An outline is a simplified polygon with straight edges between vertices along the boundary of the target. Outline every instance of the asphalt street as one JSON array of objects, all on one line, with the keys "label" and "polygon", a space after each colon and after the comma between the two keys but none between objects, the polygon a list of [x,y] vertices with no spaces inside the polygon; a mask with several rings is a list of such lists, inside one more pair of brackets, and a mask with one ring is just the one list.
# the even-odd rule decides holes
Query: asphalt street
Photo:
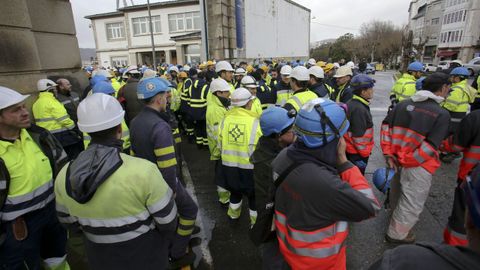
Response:
[{"label": "asphalt street", "polygon": [[[257,249],[249,239],[248,234],[249,225],[248,210],[245,205],[240,219],[236,221],[229,220],[226,214],[227,209],[217,202],[216,187],[213,180],[214,172],[214,163],[209,160],[208,149],[198,149],[184,139],[182,145],[182,152],[186,163],[185,172],[189,191],[196,197],[200,210],[199,214],[200,220],[196,222],[203,228],[201,233],[202,245],[196,249],[197,254],[203,253],[201,261],[197,259],[197,269],[227,269],[231,270],[240,269],[261,269],[261,258]],[[452,204],[459,159],[450,164],[443,164],[434,176],[428,200],[419,221],[414,229],[418,241],[424,241],[441,242],[443,229],[446,223]],[[358,223],[350,223],[350,232],[347,244],[347,269],[366,269],[381,256],[384,251],[395,246],[385,243],[384,237],[388,222],[388,211],[383,209],[377,217]],[[389,93],[394,81],[392,72],[377,72],[373,77],[376,81],[374,97],[371,103],[371,111],[375,127],[375,146],[366,171],[366,176],[370,182],[373,170],[386,165],[379,145],[380,125],[386,114],[389,103]],[[384,202],[384,196],[373,188],[380,203]]]}]

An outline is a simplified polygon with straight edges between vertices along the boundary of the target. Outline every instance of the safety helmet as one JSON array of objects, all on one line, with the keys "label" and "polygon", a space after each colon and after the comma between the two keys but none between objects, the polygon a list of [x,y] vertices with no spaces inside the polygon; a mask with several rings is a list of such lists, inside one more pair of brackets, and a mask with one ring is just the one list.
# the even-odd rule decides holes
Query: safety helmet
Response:
[{"label": "safety helmet", "polygon": [[267,65],[264,65],[260,66],[260,68],[261,69],[266,73],[269,71],[269,67]]},{"label": "safety helmet", "polygon": [[420,62],[417,61],[410,63],[407,68],[408,71],[414,71],[423,72],[423,64]]},{"label": "safety helmet", "polygon": [[96,75],[90,79],[90,86],[93,88],[97,83],[102,81],[107,82],[108,80],[105,76],[101,75]]},{"label": "safety helmet", "polygon": [[182,72],[179,72],[178,77],[181,78],[188,78],[188,74],[184,71],[180,71]]},{"label": "safety helmet", "polygon": [[286,76],[290,76],[292,71],[292,67],[289,65],[285,65],[283,66],[282,66],[280,70],[280,74]]},{"label": "safety helmet", "polygon": [[22,102],[30,96],[28,95],[23,95],[14,90],[11,89],[3,86],[0,86],[0,110]]},{"label": "safety helmet", "polygon": [[353,69],[355,66],[354,62],[350,61],[348,62],[347,62],[345,66],[346,66]]},{"label": "safety helmet", "polygon": [[154,77],[152,78],[148,78],[140,80],[137,86],[137,95],[138,99],[142,100],[150,98],[160,93],[166,92],[170,91],[171,85],[166,79],[158,77]]},{"label": "safety helmet", "polygon": [[41,92],[44,91],[50,90],[55,88],[57,85],[56,83],[49,79],[39,79],[37,83],[37,90]]},{"label": "safety helmet", "polygon": [[335,68],[337,69],[340,68],[340,64],[338,62],[335,62],[333,63],[334,67]]},{"label": "safety helmet", "polygon": [[310,77],[309,75],[309,71],[306,67],[302,66],[298,66],[294,68],[293,68],[289,78],[294,78],[298,81],[309,81]]},{"label": "safety helmet", "polygon": [[92,93],[94,94],[97,93],[101,93],[109,95],[111,95],[115,93],[115,91],[111,83],[109,82],[101,81],[97,83],[96,83],[92,89]]},{"label": "safety helmet", "polygon": [[244,76],[248,74],[247,73],[245,69],[241,68],[237,68],[234,73],[234,75],[240,75]]},{"label": "safety helmet", "polygon": [[319,61],[315,64],[318,66],[324,68],[325,67],[327,63],[323,61]]},{"label": "safety helmet", "polygon": [[140,72],[138,70],[137,66],[133,65],[131,66],[130,66],[126,69],[125,73],[134,74],[139,74]]},{"label": "safety helmet", "polygon": [[140,71],[141,71],[142,74],[146,72],[145,71],[149,68],[145,66],[143,66]]},{"label": "safety helmet", "polygon": [[84,69],[88,72],[91,73],[93,71],[93,67],[92,66],[88,66]]},{"label": "safety helmet", "polygon": [[307,62],[307,64],[312,66],[316,65],[316,60],[314,58],[310,58]]},{"label": "safety helmet", "polygon": [[171,66],[168,70],[169,73],[174,72],[179,73],[179,71],[178,67],[174,66]]},{"label": "safety helmet", "polygon": [[258,86],[257,81],[251,76],[244,76],[240,82],[242,87],[249,88],[257,88]]},{"label": "safety helmet", "polygon": [[216,64],[212,61],[210,60],[209,60],[208,62],[207,60],[206,66],[211,66]]},{"label": "safety helmet", "polygon": [[207,65],[203,63],[201,64],[200,64],[198,68],[200,69],[204,69],[208,66]]},{"label": "safety helmet", "polygon": [[231,65],[231,64],[226,61],[220,61],[216,63],[215,68],[215,72],[218,73],[222,71],[229,71],[233,72],[234,70]]},{"label": "safety helmet", "polygon": [[101,75],[106,77],[107,78],[111,78],[113,77],[109,71],[103,69],[99,69],[95,74],[95,76]]},{"label": "safety helmet", "polygon": [[236,107],[240,107],[245,105],[251,100],[255,99],[256,97],[251,94],[247,89],[243,88],[236,88],[231,95],[231,105]]},{"label": "safety helmet", "polygon": [[350,82],[350,85],[354,91],[364,89],[373,88],[376,81],[367,75],[363,74],[360,74],[353,77]]},{"label": "safety helmet", "polygon": [[327,63],[323,68],[325,73],[326,73],[333,69],[334,67],[335,69],[335,65],[332,63]]},{"label": "safety helmet", "polygon": [[292,126],[295,120],[295,116],[296,114],[294,109],[290,112],[280,107],[271,107],[265,110],[264,110],[260,117],[260,125],[263,136],[269,136],[273,134],[281,134],[286,131],[286,129]]},{"label": "safety helmet", "polygon": [[252,65],[248,65],[246,68],[247,73],[252,73],[254,71],[254,67]]},{"label": "safety helmet", "polygon": [[462,182],[461,187],[464,191],[466,204],[468,208],[470,216],[476,228],[480,229],[480,166],[477,165],[472,171],[470,175],[465,179],[467,180]]},{"label": "safety helmet", "polygon": [[395,170],[391,168],[387,168],[383,167],[375,170],[373,175],[372,180],[376,188],[381,192],[385,194],[390,187],[391,180],[392,180],[395,174]]},{"label": "safety helmet", "polygon": [[299,140],[304,143],[307,147],[312,148],[320,147],[325,145],[337,138],[342,137],[348,130],[349,126],[349,122],[347,119],[345,110],[333,101],[321,98],[317,98],[305,103],[298,113],[295,121],[294,128]]},{"label": "safety helmet", "polygon": [[332,77],[337,78],[348,76],[352,76],[353,75],[352,70],[351,68],[345,65],[338,68],[334,76]]},{"label": "safety helmet", "polygon": [[190,72],[188,71],[192,68],[188,65],[184,65],[183,67],[183,71],[188,72]]},{"label": "safety helmet", "polygon": [[467,68],[463,67],[457,67],[453,69],[450,73],[450,75],[455,76],[464,76],[468,77],[470,74],[470,73]]},{"label": "safety helmet", "polygon": [[216,78],[218,79],[213,79],[210,85],[209,91],[213,93],[219,91],[230,91],[231,89],[230,84],[229,86],[228,82],[221,78]]},{"label": "safety helmet", "polygon": [[79,105],[77,109],[78,121],[78,128],[83,132],[89,133],[101,131],[120,125],[123,121],[125,112],[119,102],[112,96],[100,93],[93,94],[84,99]]},{"label": "safety helmet", "polygon": [[314,65],[309,68],[309,75],[313,76],[319,79],[323,79],[324,77],[324,71],[321,67]]},{"label": "safety helmet", "polygon": [[419,91],[417,90],[422,90],[423,88],[423,81],[424,81],[426,77],[422,77],[418,79],[417,80],[415,84],[416,86],[416,90]]},{"label": "safety helmet", "polygon": [[151,69],[146,69],[143,73],[143,78],[157,77],[155,76],[157,75],[155,71]]}]

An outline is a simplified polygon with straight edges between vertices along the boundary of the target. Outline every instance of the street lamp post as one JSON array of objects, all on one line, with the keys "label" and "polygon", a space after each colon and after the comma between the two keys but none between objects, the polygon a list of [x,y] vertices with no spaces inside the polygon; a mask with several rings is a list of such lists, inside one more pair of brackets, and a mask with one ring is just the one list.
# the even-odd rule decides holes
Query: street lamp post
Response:
[{"label": "street lamp post", "polygon": [[147,0],[147,5],[149,21],[150,31],[151,42],[152,50],[152,56],[153,60],[152,61],[153,68],[156,72],[156,60],[155,47],[153,31],[153,26],[150,7],[150,2],[151,1]]}]

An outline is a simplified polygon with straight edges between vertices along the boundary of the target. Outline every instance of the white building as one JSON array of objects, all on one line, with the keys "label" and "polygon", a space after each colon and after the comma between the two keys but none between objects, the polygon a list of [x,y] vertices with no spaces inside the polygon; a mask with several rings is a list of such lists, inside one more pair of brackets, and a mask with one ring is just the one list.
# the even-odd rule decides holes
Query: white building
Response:
[{"label": "white building", "polygon": [[[152,64],[152,50],[147,5],[138,5],[121,8],[114,12],[86,16],[91,22],[95,40],[98,63],[104,67],[115,66],[121,66],[133,64]],[[200,61],[201,23],[198,0],[181,0],[167,2],[151,3],[151,11],[156,57],[156,63],[164,62],[178,64]]]}]

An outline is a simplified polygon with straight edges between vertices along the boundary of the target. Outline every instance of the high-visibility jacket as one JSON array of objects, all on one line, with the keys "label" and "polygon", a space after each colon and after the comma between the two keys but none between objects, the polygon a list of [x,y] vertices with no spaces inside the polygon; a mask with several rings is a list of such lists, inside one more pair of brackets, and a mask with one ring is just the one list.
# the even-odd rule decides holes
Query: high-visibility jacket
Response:
[{"label": "high-visibility jacket", "polygon": [[259,99],[257,98],[255,98],[252,102],[251,111],[254,112],[260,117],[263,111],[262,105]]},{"label": "high-visibility jacket", "polygon": [[218,143],[218,130],[220,125],[223,120],[228,109],[220,100],[216,95],[212,95],[211,100],[207,107],[206,114],[206,126],[208,142],[210,153],[210,160],[219,160],[222,152],[217,151]]},{"label": "high-visibility jacket", "polygon": [[318,149],[310,149],[297,143],[290,147],[282,150],[272,163],[274,180],[296,161],[301,161],[303,163],[288,174],[281,185],[277,188],[275,196],[275,227],[280,251],[292,270],[320,270],[324,269],[339,270],[346,269],[346,247],[345,243],[348,235],[348,222],[357,222],[374,216],[381,209],[369,184],[358,168],[349,162],[335,168],[335,159],[330,158],[335,155],[335,146]]},{"label": "high-visibility jacket", "polygon": [[353,99],[347,102],[348,110],[348,119],[350,123],[349,130],[344,136],[346,143],[346,152],[350,154],[357,154],[363,157],[367,157],[371,154],[374,144],[373,134],[374,134],[372,118],[369,107],[369,102],[361,97],[354,94]]},{"label": "high-visibility jacket", "polygon": [[115,92],[114,97],[117,97],[119,89],[123,86],[118,82],[119,81],[115,78],[112,78],[111,81],[112,86]]},{"label": "high-visibility jacket", "polygon": [[197,79],[189,89],[190,105],[190,110],[189,114],[191,115],[193,120],[204,120],[206,112],[207,104],[207,95],[209,90],[209,86],[205,80]]},{"label": "high-visibility jacket", "polygon": [[[55,183],[56,205],[59,221],[69,227],[80,228],[88,243],[85,248],[89,263],[92,269],[120,269],[126,266],[141,269],[163,269],[168,265],[169,239],[175,228],[177,211],[173,193],[154,164],[148,161],[121,153],[115,148],[97,144],[92,144],[67,166],[63,168],[57,177]],[[121,253],[121,256],[112,255]]]},{"label": "high-visibility jacket", "polygon": [[46,129],[52,133],[56,133],[66,131],[75,128],[75,123],[70,118],[65,108],[62,103],[56,99],[53,93],[49,92],[41,92],[38,99],[33,105],[32,110],[35,120],[36,124],[41,127]]},{"label": "high-visibility jacket", "polygon": [[[440,165],[437,149],[447,134],[450,117],[447,111],[441,107],[437,102],[429,98],[423,101],[415,102],[411,99],[404,100],[396,105],[392,111],[391,110],[383,121],[381,129],[381,147],[384,155],[393,157],[397,160],[401,167],[409,168],[416,167],[421,167],[432,174],[437,170]],[[426,91],[418,91],[415,96],[419,95],[423,92],[432,92]]]},{"label": "high-visibility jacket", "polygon": [[477,85],[477,89],[476,98],[480,98],[480,75],[478,76],[477,77],[476,81]]},{"label": "high-visibility jacket", "polygon": [[71,91],[69,95],[64,95],[60,93],[58,93],[56,98],[63,104],[71,120],[72,119],[75,123],[78,121],[77,114],[77,108],[80,102],[80,98],[79,95],[75,92]]},{"label": "high-visibility jacket", "polygon": [[180,109],[181,101],[181,92],[176,88],[172,88],[171,91],[171,100],[170,109],[174,112],[178,111]]},{"label": "high-visibility jacket", "polygon": [[330,97],[333,101],[338,102],[346,103],[350,100],[351,100],[353,96],[353,92],[350,86],[350,83],[348,82],[344,84],[339,86],[337,85],[334,92],[330,95]]},{"label": "high-visibility jacket", "polygon": [[391,95],[395,95],[395,102],[399,102],[411,97],[411,96],[415,94],[416,90],[416,79],[414,76],[407,73],[404,73],[395,83],[393,86],[391,91]]},{"label": "high-visibility jacket", "polygon": [[232,94],[235,89],[236,89],[234,85],[230,82],[228,82],[228,83],[230,87],[230,91]]},{"label": "high-visibility jacket", "polygon": [[258,116],[255,112],[239,107],[235,107],[227,112],[220,126],[218,136],[218,148],[221,152],[222,163],[224,166],[233,167],[244,169],[253,169],[253,165],[249,159],[252,154],[259,139],[262,135]]},{"label": "high-visibility jacket", "polygon": [[184,81],[178,83],[177,88],[177,92],[181,92],[180,100],[181,98],[180,106],[180,110],[185,113],[189,112],[190,108],[190,94],[191,90],[190,90],[193,85],[193,83],[192,79],[188,78]]},{"label": "high-visibility jacket", "polygon": [[[123,150],[128,150],[131,144],[130,141],[130,134],[128,126],[126,124],[125,120],[122,120],[121,126],[122,130],[122,135],[121,140],[123,140],[123,146],[122,144]],[[85,149],[87,148],[91,141],[91,137],[88,135],[89,134],[84,132],[83,135],[83,140]]]},{"label": "high-visibility jacket", "polygon": [[257,94],[256,92],[257,97],[260,101],[262,108],[262,109],[266,109],[271,106],[274,106],[276,102],[276,98],[275,93],[268,85],[264,80],[260,80],[259,82],[259,86],[257,88]]},{"label": "high-visibility jacket", "polygon": [[298,112],[299,112],[303,105],[309,101],[318,97],[316,94],[308,89],[303,89],[295,92],[293,94],[287,101],[284,107],[287,111],[293,109]]},{"label": "high-visibility jacket", "polygon": [[20,130],[20,138],[12,142],[4,140],[0,140],[0,156],[4,163],[10,177],[8,192],[5,203],[0,210],[0,220],[5,221],[12,221],[18,217],[33,211],[43,208],[50,202],[54,200],[53,185],[53,174],[49,159],[25,128]]},{"label": "high-visibility jacket", "polygon": [[309,87],[309,88],[312,92],[316,93],[318,97],[329,99],[331,94],[334,93],[334,89],[327,84],[322,82],[318,83],[317,83]]},{"label": "high-visibility jacket", "polygon": [[275,91],[277,99],[276,100],[276,106],[283,106],[286,104],[287,100],[289,100],[293,94],[293,90],[291,89],[289,84],[285,84],[283,81],[279,81],[275,86]]},{"label": "high-visibility jacket", "polygon": [[445,100],[442,104],[443,107],[451,113],[451,122],[459,123],[466,114],[470,107],[469,103],[473,103],[475,96],[476,92],[472,87],[468,85],[467,80],[464,80],[457,83],[452,84],[451,91]]}]

